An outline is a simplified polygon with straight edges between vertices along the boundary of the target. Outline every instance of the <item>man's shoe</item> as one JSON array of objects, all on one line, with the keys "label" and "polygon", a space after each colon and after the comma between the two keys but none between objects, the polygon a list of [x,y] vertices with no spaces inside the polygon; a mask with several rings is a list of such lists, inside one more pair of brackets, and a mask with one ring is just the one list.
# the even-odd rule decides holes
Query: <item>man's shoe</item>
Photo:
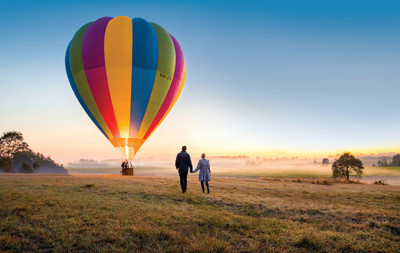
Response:
[{"label": "man's shoe", "polygon": [[207,193],[210,193],[210,191],[208,187],[207,189]]}]

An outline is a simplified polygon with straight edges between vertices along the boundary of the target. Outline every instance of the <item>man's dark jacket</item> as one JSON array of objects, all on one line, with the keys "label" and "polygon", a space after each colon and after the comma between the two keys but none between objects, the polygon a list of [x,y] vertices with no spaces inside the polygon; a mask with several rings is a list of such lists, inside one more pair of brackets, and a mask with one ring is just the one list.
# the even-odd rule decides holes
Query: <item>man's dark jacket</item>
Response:
[{"label": "man's dark jacket", "polygon": [[188,173],[188,169],[189,167],[191,172],[193,170],[192,163],[190,157],[190,156],[187,152],[183,151],[179,153],[178,153],[175,164],[176,168],[179,168],[178,172],[181,173]]}]

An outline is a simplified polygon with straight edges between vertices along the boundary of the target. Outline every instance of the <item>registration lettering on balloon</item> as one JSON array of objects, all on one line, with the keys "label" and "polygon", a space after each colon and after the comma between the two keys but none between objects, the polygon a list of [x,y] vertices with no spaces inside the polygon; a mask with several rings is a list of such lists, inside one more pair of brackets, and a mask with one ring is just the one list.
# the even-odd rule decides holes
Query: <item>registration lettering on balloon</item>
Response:
[{"label": "registration lettering on balloon", "polygon": [[173,79],[171,77],[163,73],[160,73],[160,77],[165,79],[169,80]]},{"label": "registration lettering on balloon", "polygon": [[140,18],[131,19],[125,16],[113,17],[104,17],[84,25],[75,34],[68,46],[65,59],[66,71],[72,89],[79,102],[89,117],[113,146],[121,151],[127,159],[131,160],[143,144],[164,120],[180,96],[186,78],[186,65],[182,50],[176,39],[158,24],[152,23]]}]

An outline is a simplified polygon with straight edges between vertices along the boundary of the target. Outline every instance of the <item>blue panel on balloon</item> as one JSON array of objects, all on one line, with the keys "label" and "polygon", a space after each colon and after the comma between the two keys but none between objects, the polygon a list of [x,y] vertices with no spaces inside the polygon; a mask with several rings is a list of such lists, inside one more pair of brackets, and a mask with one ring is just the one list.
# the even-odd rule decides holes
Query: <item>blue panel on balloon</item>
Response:
[{"label": "blue panel on balloon", "polygon": [[133,39],[132,54],[132,81],[131,100],[132,98],[131,107],[131,114],[130,137],[136,137],[137,132],[139,129],[145,113],[149,101],[153,86],[158,62],[158,44],[157,35],[152,25],[145,20],[140,18],[136,18],[132,20]]}]

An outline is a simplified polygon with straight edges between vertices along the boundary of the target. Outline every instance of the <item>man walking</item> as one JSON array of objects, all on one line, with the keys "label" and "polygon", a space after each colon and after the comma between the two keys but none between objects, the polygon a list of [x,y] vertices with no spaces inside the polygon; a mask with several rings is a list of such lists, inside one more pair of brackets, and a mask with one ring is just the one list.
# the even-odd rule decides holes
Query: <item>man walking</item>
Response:
[{"label": "man walking", "polygon": [[182,151],[178,154],[176,159],[175,166],[179,173],[180,179],[180,184],[182,189],[182,193],[185,193],[187,189],[187,182],[188,168],[190,168],[190,172],[194,171],[192,165],[191,161],[190,156],[186,151],[186,146],[182,146]]}]

